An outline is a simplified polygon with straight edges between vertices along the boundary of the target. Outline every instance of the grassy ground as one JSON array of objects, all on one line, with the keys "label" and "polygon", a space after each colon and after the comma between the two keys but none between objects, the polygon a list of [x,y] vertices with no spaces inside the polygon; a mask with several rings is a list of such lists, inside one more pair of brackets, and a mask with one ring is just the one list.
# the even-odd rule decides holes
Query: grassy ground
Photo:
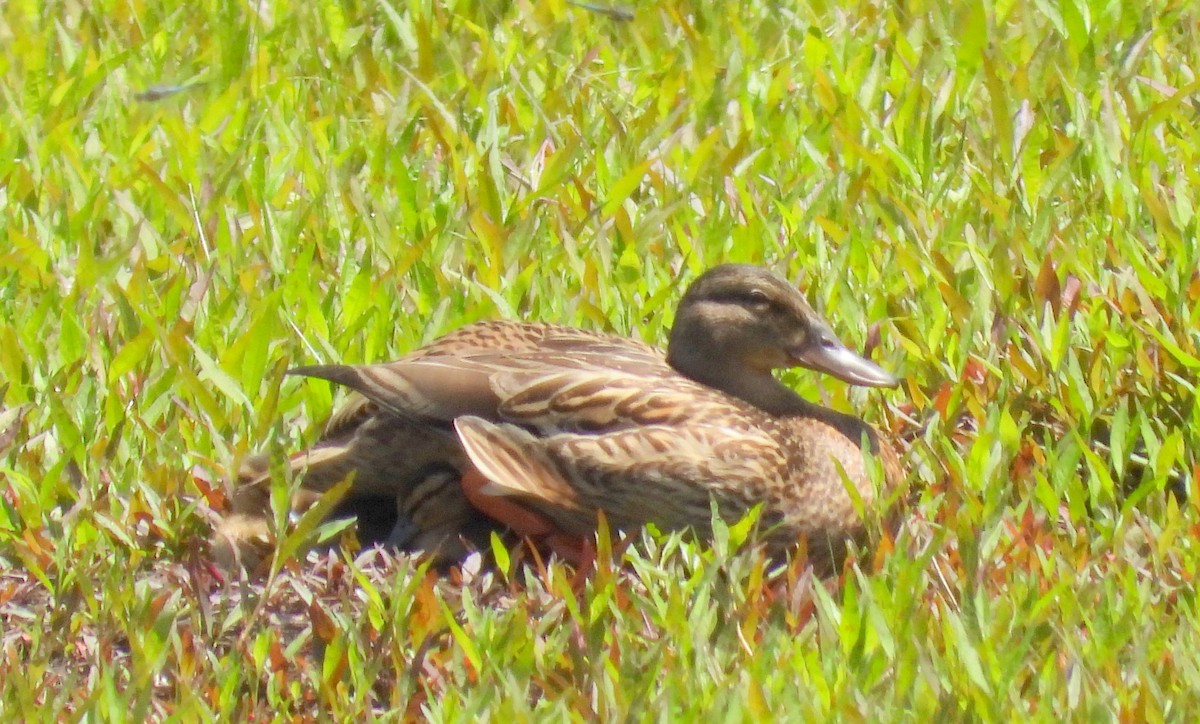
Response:
[{"label": "grassy ground", "polygon": [[[0,226],[0,711],[5,719],[310,717],[528,715],[557,719],[690,716],[717,709],[731,718],[928,720],[932,718],[1177,720],[1200,707],[1198,500],[1168,494],[1198,476],[1200,268],[1195,189],[1200,187],[1200,14],[1191,2],[922,1],[776,4],[677,0],[633,5],[631,21],[556,0],[504,2],[56,3],[16,0],[0,5]],[[203,541],[227,491],[219,481],[228,462],[251,449],[289,450],[310,437],[333,403],[329,386],[280,377],[296,362],[385,360],[475,318],[554,320],[661,341],[683,283],[722,260],[762,262],[797,279],[849,343],[863,345],[881,320],[879,359],[907,380],[901,391],[870,394],[798,374],[788,379],[807,395],[864,416],[904,441],[915,494],[901,534],[827,591],[794,569],[766,577],[757,559],[650,536],[573,591],[569,569],[506,565],[434,581],[409,560],[312,558],[264,584],[221,586],[203,571]]]}]

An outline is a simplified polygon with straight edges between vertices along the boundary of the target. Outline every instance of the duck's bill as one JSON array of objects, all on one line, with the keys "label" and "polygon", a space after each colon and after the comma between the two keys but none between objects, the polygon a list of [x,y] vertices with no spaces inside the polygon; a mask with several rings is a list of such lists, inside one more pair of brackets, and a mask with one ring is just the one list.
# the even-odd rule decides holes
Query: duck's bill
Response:
[{"label": "duck's bill", "polygon": [[860,356],[835,340],[821,339],[794,352],[792,356],[797,364],[813,370],[829,374],[850,384],[877,387],[894,387],[899,384],[899,380],[876,364]]}]

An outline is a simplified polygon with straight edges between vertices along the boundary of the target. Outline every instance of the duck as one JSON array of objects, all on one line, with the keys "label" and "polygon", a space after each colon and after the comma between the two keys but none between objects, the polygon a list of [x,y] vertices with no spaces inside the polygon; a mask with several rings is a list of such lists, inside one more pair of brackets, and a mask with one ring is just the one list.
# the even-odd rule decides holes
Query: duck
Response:
[{"label": "duck", "polygon": [[[314,448],[295,458],[296,468],[308,468],[300,491],[311,496],[354,471],[351,499],[375,496],[396,501],[397,523],[387,538],[402,548],[428,546],[456,556],[476,534],[501,527],[584,538],[594,535],[601,513],[612,527],[629,530],[651,523],[664,530],[688,529],[707,535],[714,511],[731,522],[757,507],[766,544],[772,552],[784,553],[804,542],[812,559],[836,560],[848,541],[863,537],[864,515],[905,477],[894,448],[862,419],[811,403],[775,377],[773,370],[803,366],[855,385],[893,387],[897,378],[845,346],[793,285],[763,266],[724,263],[700,275],[681,297],[665,354],[637,340],[545,323],[498,321],[471,324],[394,362],[362,365],[319,365],[294,368],[289,374],[327,380],[351,389],[352,397]],[[882,464],[882,489],[871,473],[873,456]],[[445,524],[422,522],[435,509]]]}]

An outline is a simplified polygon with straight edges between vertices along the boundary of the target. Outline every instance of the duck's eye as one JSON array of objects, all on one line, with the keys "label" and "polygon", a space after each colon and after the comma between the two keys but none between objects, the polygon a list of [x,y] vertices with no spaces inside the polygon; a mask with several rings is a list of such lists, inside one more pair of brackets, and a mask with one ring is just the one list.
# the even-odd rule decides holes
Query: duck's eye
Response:
[{"label": "duck's eye", "polygon": [[749,305],[759,311],[766,311],[772,308],[773,303],[770,297],[761,289],[752,289],[747,292],[746,297]]}]

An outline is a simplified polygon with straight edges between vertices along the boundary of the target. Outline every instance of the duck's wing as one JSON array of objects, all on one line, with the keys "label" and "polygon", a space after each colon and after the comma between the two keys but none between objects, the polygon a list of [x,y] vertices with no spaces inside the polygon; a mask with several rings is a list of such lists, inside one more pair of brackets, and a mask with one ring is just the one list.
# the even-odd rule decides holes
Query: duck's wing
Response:
[{"label": "duck's wing", "polygon": [[[480,354],[536,352],[540,349],[559,353],[583,346],[593,347],[595,355],[606,351],[610,354],[641,354],[646,362],[662,356],[651,347],[635,340],[618,338],[603,333],[544,323],[532,323],[498,320],[479,322],[457,329],[410,353],[392,364],[401,364],[427,358]],[[380,412],[379,406],[371,400],[354,392],[332,413],[321,439],[333,439],[341,436],[369,420]]]},{"label": "duck's wing", "polygon": [[[595,400],[587,399],[609,386],[625,397],[653,381],[685,381],[667,365],[660,352],[640,343],[573,330],[555,330],[539,339],[535,349],[471,351],[454,354],[423,354],[382,365],[323,365],[295,368],[288,373],[319,378],[347,386],[384,412],[418,424],[448,425],[459,416],[470,415],[499,420],[514,416],[513,420],[536,427],[555,426],[551,420],[562,420],[569,430],[573,408],[604,404],[611,395],[598,394]],[[539,402],[546,402],[545,416],[531,408]],[[585,418],[580,425],[592,425]]]},{"label": "duck's wing", "polygon": [[633,428],[599,435],[566,433],[541,438],[514,424],[497,424],[474,416],[457,419],[455,427],[471,462],[490,483],[481,490],[484,494],[518,499],[551,518],[560,529],[573,535],[589,535],[595,528],[597,511],[602,511],[616,527],[632,527],[651,522],[664,528],[706,527],[711,518],[711,503],[715,500],[722,516],[735,520],[764,498],[761,488],[781,479],[787,462],[775,440],[760,431],[747,431],[703,424],[675,427],[661,425]]}]

